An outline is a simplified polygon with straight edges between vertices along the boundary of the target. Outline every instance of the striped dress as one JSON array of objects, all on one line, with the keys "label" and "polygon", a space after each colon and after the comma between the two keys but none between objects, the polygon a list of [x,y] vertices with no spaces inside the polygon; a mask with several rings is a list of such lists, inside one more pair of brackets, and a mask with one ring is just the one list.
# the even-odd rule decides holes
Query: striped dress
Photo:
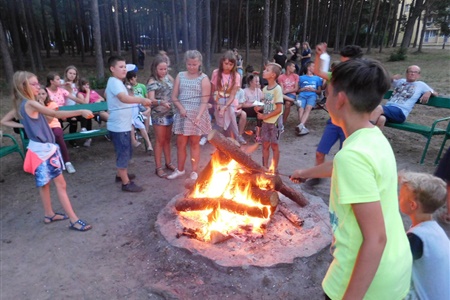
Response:
[{"label": "striped dress", "polygon": [[197,116],[199,111],[202,99],[202,80],[208,76],[202,73],[200,76],[194,79],[187,79],[184,72],[179,72],[179,94],[178,99],[185,109],[188,117],[182,118],[177,108],[174,116],[173,131],[174,134],[179,134],[187,136],[196,135],[198,136],[208,134],[211,130],[211,123],[209,114],[206,108],[201,116],[200,121],[197,126],[193,122]]}]

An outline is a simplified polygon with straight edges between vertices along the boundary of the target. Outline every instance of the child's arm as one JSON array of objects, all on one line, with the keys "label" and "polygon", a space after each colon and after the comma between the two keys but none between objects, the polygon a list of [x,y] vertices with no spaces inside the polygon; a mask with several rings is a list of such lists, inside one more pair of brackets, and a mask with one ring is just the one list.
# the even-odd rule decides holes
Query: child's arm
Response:
[{"label": "child's arm", "polygon": [[333,161],[326,161],[326,162],[308,169],[303,169],[295,170],[291,176],[290,175],[290,179],[294,182],[299,182],[305,180],[309,178],[322,178],[331,177],[332,172],[333,168]]},{"label": "child's arm", "polygon": [[124,92],[122,92],[117,95],[117,96],[120,101],[124,103],[132,104],[136,103],[138,104],[142,104],[145,106],[151,106],[152,103],[150,99],[139,97],[131,96]]},{"label": "child's arm", "polygon": [[320,56],[321,54],[326,52],[326,45],[325,43],[321,43],[316,46],[316,52],[314,64],[314,74],[328,81],[330,79],[328,73],[322,71],[321,64]]},{"label": "child's arm", "polygon": [[84,100],[80,98],[76,97],[71,94],[70,94],[66,96],[66,100],[68,98],[74,101],[79,104],[85,104]]},{"label": "child's arm", "polygon": [[343,299],[363,299],[376,273],[387,241],[385,225],[380,201],[373,202],[352,204],[352,208],[361,231],[363,240],[357,256],[350,280],[345,293]]},{"label": "child's arm", "polygon": [[280,103],[276,103],[276,107],[272,112],[265,114],[264,114],[260,112],[257,113],[257,118],[261,120],[264,120],[276,115],[280,114],[282,112],[282,108],[283,104],[282,102]]},{"label": "child's arm", "polygon": [[4,126],[15,128],[22,128],[24,127],[23,124],[14,121],[16,114],[15,110],[14,109],[10,111],[1,119],[0,124]]},{"label": "child's arm", "polygon": [[[179,76],[178,74],[177,76],[174,83],[172,94],[172,101],[179,111],[181,117],[185,117],[186,115],[186,110],[178,99],[179,93],[179,87],[180,83]],[[203,80],[202,83],[203,85]]]},{"label": "child's arm", "polygon": [[210,92],[211,86],[208,76],[207,78],[207,76],[202,79],[201,85],[202,87],[202,92],[201,103],[198,114],[194,122],[196,124],[199,122],[202,115],[207,108],[211,91]]},{"label": "child's arm", "polygon": [[38,101],[28,100],[25,106],[26,113],[31,117],[37,117],[34,115],[38,112],[46,116],[51,116],[56,118],[61,119],[69,118],[77,116],[81,116],[87,119],[93,118],[93,114],[90,110],[80,109],[82,110],[65,111],[53,110],[46,107],[40,104]]},{"label": "child's arm", "polygon": [[84,97],[83,93],[79,92],[78,91],[77,96],[80,100],[81,98],[81,103],[83,104],[87,104],[89,103],[90,95],[90,90],[89,88],[85,88],[86,92],[86,94]]}]

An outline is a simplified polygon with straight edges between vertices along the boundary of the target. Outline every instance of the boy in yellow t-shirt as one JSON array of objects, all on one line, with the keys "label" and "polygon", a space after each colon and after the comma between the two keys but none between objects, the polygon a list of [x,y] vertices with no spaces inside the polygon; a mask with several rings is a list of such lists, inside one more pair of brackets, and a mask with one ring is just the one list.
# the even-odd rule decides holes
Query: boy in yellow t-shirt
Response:
[{"label": "boy in yellow t-shirt", "polygon": [[268,81],[268,85],[263,89],[264,99],[264,105],[263,112],[260,112],[256,106],[255,109],[257,112],[257,118],[264,121],[261,128],[261,137],[263,148],[262,155],[263,153],[263,166],[267,168],[269,167],[270,148],[272,148],[273,154],[273,165],[274,171],[278,170],[279,157],[280,155],[278,144],[279,131],[276,125],[277,121],[283,110],[283,95],[282,88],[277,84],[276,80],[281,72],[281,66],[274,63],[269,63],[263,71],[263,78]]},{"label": "boy in yellow t-shirt", "polygon": [[291,177],[295,181],[320,173],[322,177],[331,176],[330,203],[330,221],[333,232],[333,260],[322,283],[327,299],[403,299],[409,291],[412,267],[412,258],[399,210],[397,191],[397,174],[395,157],[389,143],[381,131],[370,122],[370,114],[379,103],[390,86],[390,77],[382,65],[377,61],[356,59],[340,63],[333,71],[330,83],[327,88],[328,96],[326,105],[333,123],[342,128],[346,138],[342,148],[336,155],[333,162],[328,162],[306,170],[296,170]]}]

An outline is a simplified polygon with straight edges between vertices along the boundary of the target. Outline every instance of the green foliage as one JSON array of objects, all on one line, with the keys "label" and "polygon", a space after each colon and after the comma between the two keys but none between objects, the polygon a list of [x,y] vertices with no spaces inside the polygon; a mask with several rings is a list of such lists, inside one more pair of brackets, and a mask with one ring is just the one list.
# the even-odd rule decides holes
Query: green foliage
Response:
[{"label": "green foliage", "polygon": [[391,53],[390,57],[388,61],[392,61],[390,62],[397,61],[402,61],[406,60],[407,56],[407,49],[405,48],[400,48],[392,53]]},{"label": "green foliage", "polygon": [[103,80],[99,80],[95,77],[89,77],[90,87],[92,89],[105,89],[107,84],[108,78],[109,77],[105,77]]}]

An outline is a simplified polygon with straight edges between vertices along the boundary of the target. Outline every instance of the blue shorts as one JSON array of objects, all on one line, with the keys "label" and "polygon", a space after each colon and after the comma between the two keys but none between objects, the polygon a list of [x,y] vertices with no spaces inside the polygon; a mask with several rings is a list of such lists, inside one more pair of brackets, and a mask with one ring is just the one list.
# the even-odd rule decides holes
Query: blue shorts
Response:
[{"label": "blue shorts", "polygon": [[52,180],[62,174],[61,159],[59,155],[59,151],[56,151],[50,158],[40,164],[35,171],[35,177],[36,187],[40,187],[44,186]]},{"label": "blue shorts", "polygon": [[[295,103],[296,97],[296,95],[292,93],[287,93],[289,94],[284,94],[293,100],[291,101]],[[288,100],[283,100],[284,105],[287,101],[288,103]]]},{"label": "blue shorts", "polygon": [[298,108],[302,108],[304,109],[307,105],[311,106],[315,106],[317,98],[317,95],[304,95],[300,94],[297,101],[296,100],[296,104]]},{"label": "blue shorts", "polygon": [[388,106],[384,105],[383,107],[382,105],[383,110],[383,114],[386,118],[387,121],[394,123],[401,123],[405,122],[406,118],[404,114],[401,109],[395,106],[390,105]]},{"label": "blue shorts", "polygon": [[125,132],[115,132],[109,131],[110,137],[115,149],[116,157],[116,167],[120,169],[127,169],[129,161],[131,159],[132,155],[131,134],[131,131]]},{"label": "blue shorts", "polygon": [[279,132],[278,128],[277,128],[276,124],[272,124],[263,122],[261,129],[261,140],[264,144],[265,141],[266,143],[269,142],[274,144],[278,144]]},{"label": "blue shorts", "polygon": [[345,139],[345,136],[343,130],[338,126],[334,125],[331,121],[331,119],[329,119],[326,124],[324,131],[316,151],[324,154],[328,154],[330,150],[336,142],[338,140],[340,140],[340,146],[339,148],[340,150]]}]

